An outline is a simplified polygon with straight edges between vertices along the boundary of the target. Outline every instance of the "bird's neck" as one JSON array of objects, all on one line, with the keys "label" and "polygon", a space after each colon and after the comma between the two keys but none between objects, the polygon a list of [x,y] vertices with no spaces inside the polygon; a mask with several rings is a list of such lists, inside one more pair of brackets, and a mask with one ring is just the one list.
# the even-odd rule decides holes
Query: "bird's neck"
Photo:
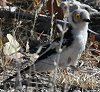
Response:
[{"label": "bird's neck", "polygon": [[85,34],[87,34],[88,27],[88,23],[84,23],[82,24],[80,26],[80,24],[74,27],[73,28],[72,33],[76,35],[81,34],[87,33]]},{"label": "bird's neck", "polygon": [[81,44],[83,44],[84,49],[85,47],[84,46],[86,45],[88,34],[87,29],[88,31],[88,25],[83,26],[85,27],[81,26],[83,27],[79,27],[77,28],[72,30],[72,33],[74,37],[74,41],[76,42],[78,46]]},{"label": "bird's neck", "polygon": [[84,22],[86,23],[81,23],[80,25],[80,23],[76,25],[73,25],[73,28],[77,30],[81,30],[88,29],[88,23]]}]

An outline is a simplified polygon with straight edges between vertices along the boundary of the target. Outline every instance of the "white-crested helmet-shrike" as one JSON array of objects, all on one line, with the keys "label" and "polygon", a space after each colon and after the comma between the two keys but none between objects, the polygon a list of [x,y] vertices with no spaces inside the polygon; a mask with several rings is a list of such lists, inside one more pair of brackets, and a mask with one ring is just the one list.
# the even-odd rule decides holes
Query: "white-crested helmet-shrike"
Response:
[{"label": "white-crested helmet-shrike", "polygon": [[[62,68],[64,68],[72,66],[76,66],[78,62],[78,61],[80,58],[82,53],[85,49],[86,44],[88,36],[88,32],[87,34],[88,29],[88,25],[90,21],[90,17],[88,11],[87,11],[84,9],[79,8],[79,9],[74,10],[73,12],[69,14],[68,19],[68,21],[72,27],[71,29],[67,30],[67,31],[64,35],[63,41],[62,44],[62,52],[60,53],[60,57],[58,66]],[[56,66],[55,63],[57,60],[57,54],[56,45],[59,45],[59,38],[55,40],[53,40],[55,41],[51,43],[51,49],[47,51],[46,52],[46,53],[39,57],[35,63],[36,72],[37,71],[47,71],[55,69]],[[48,44],[47,46],[48,48],[50,44]]]}]

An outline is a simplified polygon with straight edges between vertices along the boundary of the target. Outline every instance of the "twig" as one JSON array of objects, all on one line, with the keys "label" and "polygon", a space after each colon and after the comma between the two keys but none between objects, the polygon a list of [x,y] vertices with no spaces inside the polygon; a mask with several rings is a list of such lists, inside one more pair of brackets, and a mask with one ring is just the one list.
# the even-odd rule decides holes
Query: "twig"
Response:
[{"label": "twig", "polygon": [[91,51],[96,51],[100,53],[100,50],[94,49],[88,49]]},{"label": "twig", "polygon": [[100,71],[97,72],[91,75],[87,78],[86,77],[85,81],[94,76],[95,76],[95,75],[100,73]]},{"label": "twig", "polygon": [[53,22],[54,18],[54,8],[53,3],[54,5],[54,0],[51,0],[51,11],[52,9],[51,14],[51,26],[50,37],[50,41],[52,41],[53,34],[53,30],[54,20]]}]

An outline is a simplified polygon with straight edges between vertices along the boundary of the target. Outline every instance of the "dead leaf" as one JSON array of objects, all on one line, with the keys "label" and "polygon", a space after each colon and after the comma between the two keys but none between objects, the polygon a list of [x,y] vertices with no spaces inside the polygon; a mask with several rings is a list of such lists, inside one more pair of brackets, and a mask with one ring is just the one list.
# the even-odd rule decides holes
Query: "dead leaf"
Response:
[{"label": "dead leaf", "polygon": [[7,34],[7,39],[8,37],[9,42],[5,43],[3,49],[4,54],[6,55],[10,55],[15,53],[21,48],[19,44],[16,40],[11,34]]},{"label": "dead leaf", "polygon": [[7,0],[0,0],[0,6],[6,6]]},{"label": "dead leaf", "polygon": [[[59,0],[57,1],[58,0],[54,0],[53,9],[54,7],[53,11],[54,9],[54,14],[57,13],[56,17],[59,19],[63,19],[63,12],[61,8],[60,9],[59,4],[57,4]],[[51,15],[52,9],[51,4],[51,0],[48,0],[47,5],[47,9]]]}]

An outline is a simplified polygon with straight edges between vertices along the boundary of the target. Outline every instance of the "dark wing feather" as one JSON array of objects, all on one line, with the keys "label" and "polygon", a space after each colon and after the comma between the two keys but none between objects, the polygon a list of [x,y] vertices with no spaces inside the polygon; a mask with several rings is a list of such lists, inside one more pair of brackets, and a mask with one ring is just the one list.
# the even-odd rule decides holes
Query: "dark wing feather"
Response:
[{"label": "dark wing feather", "polygon": [[[71,33],[72,27],[70,26],[66,33],[64,35],[62,46],[66,46],[66,48],[70,46],[72,43],[74,39],[73,36],[72,31]],[[60,37],[56,39],[53,41],[59,42],[61,38]]]},{"label": "dark wing feather", "polygon": [[[70,26],[69,31],[68,29],[64,36],[63,40],[62,47],[65,46],[66,46],[66,48],[70,46],[72,43],[74,39],[73,40],[73,36],[71,32],[72,28]],[[52,49],[52,46],[50,50],[48,50],[48,51],[38,58],[38,60],[46,59],[48,57],[54,54],[57,54],[56,50],[56,46],[54,47]],[[41,55],[41,53],[42,53],[47,50],[50,46],[51,45],[55,43],[56,41],[58,44],[58,46],[61,38],[61,37],[57,38],[52,42],[52,43],[45,46],[44,47],[42,50],[40,54]]]}]

